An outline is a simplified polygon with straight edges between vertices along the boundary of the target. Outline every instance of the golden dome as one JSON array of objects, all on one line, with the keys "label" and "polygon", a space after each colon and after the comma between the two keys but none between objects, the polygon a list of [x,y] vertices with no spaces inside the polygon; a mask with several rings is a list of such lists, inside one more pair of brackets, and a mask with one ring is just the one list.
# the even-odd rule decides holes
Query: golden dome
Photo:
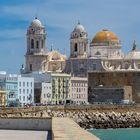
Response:
[{"label": "golden dome", "polygon": [[108,30],[103,30],[97,33],[96,34],[92,41],[92,43],[102,43],[110,41],[119,41],[118,37],[115,35],[116,34]]}]

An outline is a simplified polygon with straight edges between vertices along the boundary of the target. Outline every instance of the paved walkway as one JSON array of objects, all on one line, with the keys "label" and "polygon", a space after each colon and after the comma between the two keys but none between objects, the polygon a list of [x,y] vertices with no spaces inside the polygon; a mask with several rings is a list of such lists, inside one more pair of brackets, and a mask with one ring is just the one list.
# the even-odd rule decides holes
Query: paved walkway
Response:
[{"label": "paved walkway", "polygon": [[33,131],[19,130],[0,130],[0,140],[47,140],[48,134],[48,132],[46,131]]},{"label": "paved walkway", "polygon": [[52,121],[52,129],[53,140],[100,140],[97,137],[91,134],[90,133],[83,129],[77,124],[72,120],[68,118],[53,118]]}]

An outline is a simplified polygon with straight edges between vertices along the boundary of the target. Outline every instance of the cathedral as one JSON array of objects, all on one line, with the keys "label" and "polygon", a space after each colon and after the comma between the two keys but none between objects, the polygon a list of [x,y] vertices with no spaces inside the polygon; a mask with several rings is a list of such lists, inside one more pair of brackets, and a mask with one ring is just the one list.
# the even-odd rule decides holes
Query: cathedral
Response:
[{"label": "cathedral", "polygon": [[46,43],[46,33],[45,28],[42,24],[40,20],[36,17],[31,23],[27,30],[27,50],[25,56],[25,67],[22,67],[21,72],[22,73],[26,73],[39,72],[43,73],[50,72],[62,72],[71,73],[72,76],[87,77],[88,72],[95,71],[132,71],[134,70],[139,71],[140,69],[140,51],[137,50],[136,42],[134,41],[131,51],[127,54],[124,54],[121,49],[122,46],[118,36],[114,33],[113,32],[106,29],[102,29],[104,30],[98,32],[93,38],[91,42],[88,42],[88,34],[83,25],[81,25],[79,21],[77,25],[76,25],[70,36],[70,56],[67,60],[66,56],[57,51],[54,50],[48,51],[45,45]]},{"label": "cathedral", "polygon": [[114,33],[113,32],[106,29],[103,29],[103,30],[96,33],[91,42],[88,42],[88,34],[84,27],[84,26],[79,23],[75,26],[75,27],[70,36],[70,57],[67,61],[67,65],[65,70],[69,73],[70,73],[74,76],[86,77],[88,72],[95,71],[140,71],[140,51],[137,50],[137,46],[135,40],[134,42],[131,50],[128,54],[124,54],[121,49],[122,46],[118,36]]},{"label": "cathedral", "polygon": [[[66,56],[57,51],[52,50],[48,51],[45,45],[46,43],[46,32],[44,27],[39,19],[35,18],[31,23],[27,30],[27,50],[25,56],[25,68],[23,65],[21,69],[21,74],[43,73],[54,72],[71,74],[71,77],[88,77],[88,91],[89,95],[88,96],[91,103],[95,101],[97,96],[100,98],[96,99],[103,99],[108,100],[109,96],[112,99],[116,100],[118,98],[118,101],[123,100],[135,101],[140,103],[140,82],[139,78],[140,74],[140,51],[137,50],[137,46],[134,40],[132,48],[126,55],[122,51],[122,45],[120,40],[118,36],[114,32],[104,29],[96,33],[90,43],[88,38],[88,34],[83,25],[81,25],[79,21],[75,27],[70,35],[70,55],[67,60]],[[99,95],[97,93],[102,93],[104,94]],[[108,97],[106,93],[110,94]],[[112,94],[115,93],[115,96]],[[100,97],[104,95],[104,97]]]},{"label": "cathedral", "polygon": [[36,17],[31,23],[27,30],[27,50],[25,55],[25,59],[26,63],[25,64],[25,69],[24,66],[22,66],[21,73],[24,74],[36,72],[40,72],[42,73],[49,72],[53,72],[53,71],[57,72],[61,72],[64,70],[66,62],[66,55],[64,55],[60,53],[57,51],[53,50],[49,51],[47,50],[45,45],[46,43],[46,33],[45,28],[42,24],[40,20]]}]

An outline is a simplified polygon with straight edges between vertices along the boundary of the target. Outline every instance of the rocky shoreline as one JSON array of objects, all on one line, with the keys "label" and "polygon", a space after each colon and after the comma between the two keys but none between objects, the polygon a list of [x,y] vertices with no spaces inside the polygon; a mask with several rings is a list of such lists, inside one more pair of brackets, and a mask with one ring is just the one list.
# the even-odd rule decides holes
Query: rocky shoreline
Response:
[{"label": "rocky shoreline", "polygon": [[138,112],[133,111],[121,112],[110,111],[106,112],[90,111],[71,111],[63,110],[59,111],[47,109],[46,110],[34,112],[24,112],[8,114],[6,113],[0,114],[0,117],[28,117],[44,117],[68,117],[72,119],[82,127],[82,128],[87,129],[93,128],[98,129],[116,128],[127,128],[136,127],[140,127],[140,113]]},{"label": "rocky shoreline", "polygon": [[65,112],[67,113],[61,112],[53,113],[53,111],[51,116],[60,117],[69,117],[71,118],[83,128],[86,129],[94,128],[97,129],[117,128],[125,128],[140,127],[140,113],[136,112],[127,112],[123,113],[117,112],[105,112],[107,113],[101,112],[103,113],[97,112],[87,112],[84,111],[80,112]]}]

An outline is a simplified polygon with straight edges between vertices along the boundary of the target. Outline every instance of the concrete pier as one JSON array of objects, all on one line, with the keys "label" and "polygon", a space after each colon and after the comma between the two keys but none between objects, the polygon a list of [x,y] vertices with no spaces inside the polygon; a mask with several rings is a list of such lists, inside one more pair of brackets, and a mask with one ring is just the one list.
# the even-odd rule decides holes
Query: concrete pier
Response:
[{"label": "concrete pier", "polygon": [[55,117],[53,118],[0,118],[0,140],[24,140],[22,139],[31,140],[99,140],[98,138],[82,128],[70,118],[65,118]]},{"label": "concrete pier", "polygon": [[77,124],[72,120],[68,118],[53,118],[52,121],[52,134],[53,140],[98,140],[100,139],[95,136],[91,134],[85,130],[83,129]]},{"label": "concrete pier", "polygon": [[22,130],[0,130],[0,140],[48,140],[48,131],[36,131]]}]

